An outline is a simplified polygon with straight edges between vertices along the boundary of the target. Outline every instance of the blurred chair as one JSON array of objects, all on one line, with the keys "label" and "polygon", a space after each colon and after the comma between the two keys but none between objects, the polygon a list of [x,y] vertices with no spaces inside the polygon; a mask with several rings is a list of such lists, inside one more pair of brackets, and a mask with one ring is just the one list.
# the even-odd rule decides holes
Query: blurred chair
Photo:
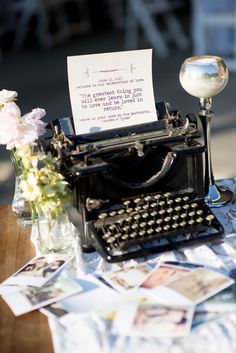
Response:
[{"label": "blurred chair", "polygon": [[[86,0],[9,0],[5,1],[4,11],[5,13],[5,23],[4,27],[5,32],[10,30],[14,30],[15,35],[13,43],[13,48],[17,49],[23,46],[25,39],[30,28],[31,20],[35,17],[37,22],[36,27],[36,33],[39,44],[43,47],[50,47],[54,44],[63,40],[76,30],[78,32],[90,28],[89,18],[87,10]],[[75,3],[80,11],[82,10],[82,19],[78,24],[70,23],[65,11],[65,6],[69,3]],[[49,12],[54,10],[54,19],[56,23],[57,30],[58,31],[52,34],[49,29]]]},{"label": "blurred chair", "polygon": [[[177,0],[127,0],[126,20],[125,29],[125,49],[134,49],[138,47],[139,27],[142,29],[147,38],[157,55],[164,57],[169,54],[168,41],[172,39],[180,49],[185,49],[188,45],[188,40],[182,28],[182,26],[175,12],[178,9],[186,5],[185,1]],[[166,30],[161,29],[156,18],[157,15],[163,15],[163,21],[166,26]]]},{"label": "blurred chair", "polygon": [[204,55],[208,54],[221,56],[227,64],[230,70],[236,72],[236,0],[209,0],[192,0],[192,28],[193,50],[193,55]]}]

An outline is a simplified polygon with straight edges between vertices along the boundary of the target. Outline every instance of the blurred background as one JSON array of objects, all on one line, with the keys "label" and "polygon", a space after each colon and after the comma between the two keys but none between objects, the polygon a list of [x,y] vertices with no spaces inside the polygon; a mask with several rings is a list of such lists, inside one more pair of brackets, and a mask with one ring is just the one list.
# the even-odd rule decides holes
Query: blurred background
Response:
[{"label": "blurred background", "polygon": [[[181,65],[185,58],[194,55],[209,54],[222,56],[229,67],[230,78],[226,88],[213,99],[213,109],[215,113],[212,126],[212,137],[211,141],[213,170],[216,179],[236,176],[235,150],[236,146],[236,122],[235,115],[236,97],[235,93],[236,79],[236,0],[90,0],[0,0],[0,89],[14,90],[18,92],[18,103],[23,115],[37,107],[44,108],[47,113],[47,121],[62,117],[71,116],[71,111],[67,75],[67,56],[149,48],[153,48],[153,83],[156,102],[165,100],[184,115],[190,112],[198,113],[199,109],[197,99],[187,94],[180,85],[178,76]],[[10,203],[13,197],[14,183],[14,172],[6,146],[0,146],[0,204]]]}]

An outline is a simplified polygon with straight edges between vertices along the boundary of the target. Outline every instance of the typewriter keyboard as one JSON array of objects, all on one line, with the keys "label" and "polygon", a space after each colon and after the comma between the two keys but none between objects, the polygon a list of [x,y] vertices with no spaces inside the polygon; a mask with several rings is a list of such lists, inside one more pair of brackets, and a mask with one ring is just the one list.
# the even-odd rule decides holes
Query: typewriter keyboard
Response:
[{"label": "typewriter keyboard", "polygon": [[179,195],[175,195],[168,193],[161,194],[148,195],[131,199],[126,199],[119,205],[112,207],[108,210],[100,212],[97,219],[94,223],[97,235],[108,250],[113,249],[126,249],[130,246],[139,244],[151,240],[172,237],[182,233],[194,232],[201,231],[210,227],[217,221],[214,215],[202,200],[196,200],[193,195],[189,194]]}]

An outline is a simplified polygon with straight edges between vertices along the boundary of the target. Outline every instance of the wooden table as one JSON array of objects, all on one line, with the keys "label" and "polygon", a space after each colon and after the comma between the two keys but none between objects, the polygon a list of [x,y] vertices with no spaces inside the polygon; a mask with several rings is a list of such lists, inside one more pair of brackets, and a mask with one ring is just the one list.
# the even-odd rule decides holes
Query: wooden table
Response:
[{"label": "wooden table", "polygon": [[[35,352],[40,353],[52,353],[53,351],[52,341],[47,319],[45,316],[38,311],[33,312],[17,317],[13,314],[5,302],[0,297],[0,352],[5,353],[31,353]],[[11,209],[10,205],[0,207],[0,282],[1,282],[11,275],[32,258],[35,254],[35,250],[30,238],[31,228],[22,228],[17,225],[16,218]]]}]

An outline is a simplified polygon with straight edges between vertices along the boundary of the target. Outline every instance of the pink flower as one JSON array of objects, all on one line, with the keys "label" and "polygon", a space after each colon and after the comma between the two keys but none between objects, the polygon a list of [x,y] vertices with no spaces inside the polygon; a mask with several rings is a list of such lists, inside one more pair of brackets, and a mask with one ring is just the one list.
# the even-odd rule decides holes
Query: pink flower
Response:
[{"label": "pink flower", "polygon": [[15,91],[11,91],[4,89],[0,91],[0,106],[4,105],[6,103],[11,102],[15,100],[17,96],[17,92]]},{"label": "pink flower", "polygon": [[22,117],[21,112],[19,108],[13,101],[9,103],[5,103],[3,107],[0,111],[0,144],[6,144],[6,148],[10,150],[14,148],[18,148],[30,143],[34,142],[40,136],[45,132],[46,123],[40,120],[45,114],[45,110],[38,108],[33,110],[29,113]]}]

